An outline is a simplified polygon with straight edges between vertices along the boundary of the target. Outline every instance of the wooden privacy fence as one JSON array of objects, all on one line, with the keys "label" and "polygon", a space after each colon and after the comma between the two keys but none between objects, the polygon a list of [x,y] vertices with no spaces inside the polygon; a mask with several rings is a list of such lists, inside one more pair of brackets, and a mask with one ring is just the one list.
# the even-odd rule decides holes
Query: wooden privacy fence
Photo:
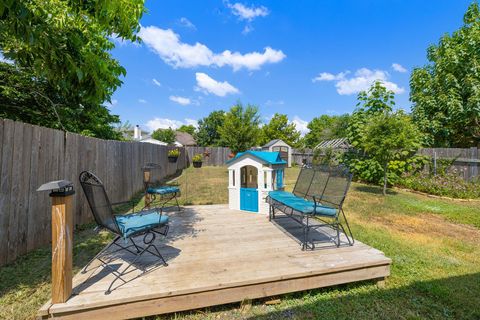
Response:
[{"label": "wooden privacy fence", "polygon": [[78,182],[78,176],[82,170],[91,170],[97,174],[104,184],[112,202],[127,200],[143,188],[142,166],[149,162],[161,164],[162,168],[152,171],[153,179],[158,180],[172,174],[186,166],[183,148],[179,148],[181,154],[176,163],[168,163],[167,158],[168,147],[146,143],[113,141],[93,138],[0,118],[0,265],[13,261],[16,257],[48,243],[51,239],[51,223],[50,200],[47,194],[35,192],[39,186],[48,181],[65,179],[73,182],[76,190],[73,202],[74,210],[74,224],[79,225],[92,220],[88,205]]},{"label": "wooden privacy fence", "polygon": [[196,147],[190,146],[186,148],[189,163],[195,154],[203,154],[203,165],[208,166],[220,166],[225,165],[226,161],[230,160],[229,156],[231,152],[229,148],[223,147]]},{"label": "wooden privacy fence", "polygon": [[466,180],[476,179],[479,175],[480,161],[480,150],[475,147],[470,148],[424,148],[419,150],[418,154],[425,155],[431,157],[434,162],[433,166],[438,165],[438,161],[444,159],[453,161],[452,167]]}]

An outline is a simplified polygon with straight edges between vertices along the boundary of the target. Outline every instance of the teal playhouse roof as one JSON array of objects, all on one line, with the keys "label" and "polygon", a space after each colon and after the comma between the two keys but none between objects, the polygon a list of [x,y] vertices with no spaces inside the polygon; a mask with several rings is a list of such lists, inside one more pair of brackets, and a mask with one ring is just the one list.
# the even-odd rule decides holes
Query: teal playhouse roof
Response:
[{"label": "teal playhouse roof", "polygon": [[256,151],[253,151],[249,150],[244,152],[239,152],[236,156],[228,161],[226,162],[229,163],[235,161],[240,158],[247,155],[250,155],[258,159],[273,165],[277,165],[286,164],[288,163],[284,160],[280,158],[280,153],[278,152]]}]

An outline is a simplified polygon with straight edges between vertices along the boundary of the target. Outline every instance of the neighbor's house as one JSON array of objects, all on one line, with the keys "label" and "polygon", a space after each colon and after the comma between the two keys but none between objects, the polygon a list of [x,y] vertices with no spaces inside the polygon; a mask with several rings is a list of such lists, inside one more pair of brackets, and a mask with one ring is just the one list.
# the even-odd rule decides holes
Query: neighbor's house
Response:
[{"label": "neighbor's house", "polygon": [[[158,145],[168,145],[167,143],[153,138],[148,133],[142,133],[142,131],[137,124],[134,129],[134,140],[140,142],[157,144]],[[176,135],[175,139],[174,146],[178,147],[187,146],[195,146],[196,142],[192,135],[188,133],[184,132],[176,131],[175,134]]]},{"label": "neighbor's house", "polygon": [[280,139],[274,139],[269,142],[260,148],[262,149],[260,150],[274,152],[279,152],[282,159],[286,161],[289,168],[290,166],[291,168],[292,160],[292,147]]},{"label": "neighbor's house", "polygon": [[176,136],[176,140],[175,144],[177,145],[177,142],[179,145],[177,146],[195,146],[197,145],[196,141],[192,135],[188,133],[179,131],[177,131],[175,132]]}]

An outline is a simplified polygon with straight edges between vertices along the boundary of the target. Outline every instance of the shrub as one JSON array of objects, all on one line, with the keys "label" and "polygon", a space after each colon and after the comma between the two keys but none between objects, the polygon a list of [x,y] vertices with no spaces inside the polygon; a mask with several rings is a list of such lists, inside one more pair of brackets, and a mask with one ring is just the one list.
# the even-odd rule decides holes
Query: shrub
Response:
[{"label": "shrub", "polygon": [[172,149],[168,151],[168,157],[179,157],[180,153],[179,149]]},{"label": "shrub", "polygon": [[203,158],[203,155],[201,154],[195,154],[192,159],[193,162],[202,162]]},{"label": "shrub", "polygon": [[399,182],[399,185],[414,190],[440,196],[445,196],[453,198],[469,199],[480,198],[480,180],[472,181],[466,181],[453,170],[442,173],[435,176],[425,172],[404,175]]}]

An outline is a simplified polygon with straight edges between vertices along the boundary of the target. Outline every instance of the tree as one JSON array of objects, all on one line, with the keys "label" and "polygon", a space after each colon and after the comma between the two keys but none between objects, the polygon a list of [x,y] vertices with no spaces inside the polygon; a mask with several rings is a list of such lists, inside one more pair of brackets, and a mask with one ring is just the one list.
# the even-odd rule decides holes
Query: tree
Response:
[{"label": "tree", "polygon": [[72,97],[67,98],[53,86],[44,79],[35,77],[30,70],[6,63],[0,63],[0,117],[68,131],[106,139],[120,139],[122,135],[112,126],[119,122],[119,116],[109,114],[109,110],[100,104],[88,103],[80,103]]},{"label": "tree", "polygon": [[314,118],[308,123],[307,127],[310,131],[305,135],[304,140],[305,145],[310,148],[314,148],[319,143],[324,140],[328,140],[333,139],[346,137],[346,134],[348,126],[349,117],[350,116],[347,114],[336,116],[322,115]]},{"label": "tree", "polygon": [[258,112],[258,108],[256,106],[248,105],[244,108],[241,103],[238,103],[231,108],[229,112],[226,113],[223,125],[219,129],[220,137],[223,143],[230,148],[233,153],[236,153],[247,150],[256,144],[258,140],[260,131],[259,127],[260,121],[260,116]]},{"label": "tree", "polygon": [[265,124],[261,129],[260,144],[265,144],[272,140],[276,139],[280,139],[282,140],[291,146],[297,146],[300,138],[300,132],[296,130],[296,127],[294,123],[289,123],[287,115],[275,113],[275,115],[270,119],[269,123]]},{"label": "tree", "polygon": [[181,128],[176,129],[178,130],[176,131],[184,132],[188,133],[193,136],[195,134],[195,130],[196,130],[195,126],[191,125],[183,125],[179,127]]},{"label": "tree", "polygon": [[412,102],[412,113],[414,120],[426,135],[426,144],[435,147],[463,147],[480,146],[480,50],[480,10],[477,2],[472,2],[464,16],[464,25],[451,35],[447,34],[442,37],[437,45],[433,45],[428,48],[427,57],[430,63],[422,68],[417,68],[413,70],[410,81],[411,91],[410,98]]},{"label": "tree", "polygon": [[151,136],[152,138],[166,143],[170,145],[174,143],[176,140],[176,136],[175,131],[171,128],[167,128],[169,129],[158,129],[153,132]]},{"label": "tree", "polygon": [[385,193],[386,185],[396,183],[402,174],[413,169],[416,164],[420,164],[422,159],[413,155],[412,151],[420,146],[420,140],[422,136],[406,114],[400,111],[393,112],[394,103],[394,93],[386,89],[378,80],[368,90],[359,94],[357,108],[350,117],[347,135],[350,145],[355,149],[344,154],[341,161],[346,164],[357,178],[364,181],[383,185]]},{"label": "tree", "polygon": [[110,52],[114,47],[111,37],[117,37],[127,40],[138,41],[136,34],[140,29],[139,20],[144,12],[144,0],[91,1],[71,0],[18,0],[0,2],[0,48],[6,57],[13,60],[21,67],[30,68],[37,78],[46,79],[53,87],[64,95],[76,97],[82,103],[100,104],[109,100],[112,94],[121,83],[120,76],[125,75],[125,69],[112,57]]},{"label": "tree", "polygon": [[198,127],[196,135],[196,141],[199,146],[225,146],[220,137],[219,128],[222,127],[225,119],[225,112],[221,110],[219,111],[213,111],[206,117],[198,121]]},{"label": "tree", "polygon": [[420,140],[421,135],[418,131],[416,126],[412,123],[411,118],[402,111],[390,112],[380,113],[370,118],[368,122],[362,130],[362,148],[370,157],[378,162],[383,167],[383,194],[386,195],[388,170],[390,162],[394,160],[405,160],[415,154],[418,149],[421,145]]}]

